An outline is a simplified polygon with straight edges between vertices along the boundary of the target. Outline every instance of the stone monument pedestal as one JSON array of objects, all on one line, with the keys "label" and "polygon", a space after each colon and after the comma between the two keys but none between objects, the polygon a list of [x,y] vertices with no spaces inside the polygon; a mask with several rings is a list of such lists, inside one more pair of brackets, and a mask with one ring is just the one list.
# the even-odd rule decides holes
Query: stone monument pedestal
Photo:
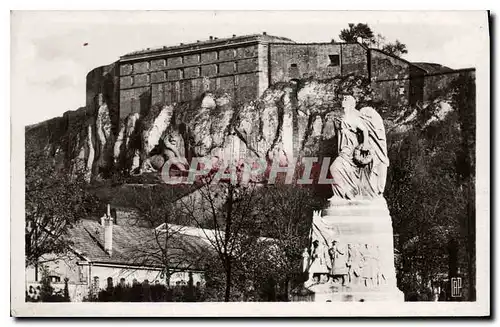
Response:
[{"label": "stone monument pedestal", "polygon": [[[320,251],[327,251],[327,266],[317,270],[317,265],[310,265],[315,271],[309,271],[310,276],[320,277],[307,281],[305,287],[315,293],[314,302],[365,301],[404,301],[404,295],[397,287],[394,260],[393,234],[392,223],[387,204],[384,197],[374,199],[364,200],[337,200],[331,201],[329,207],[321,212],[314,212],[311,236],[313,241],[317,240],[321,243],[319,247]],[[328,277],[324,274],[325,268],[329,272]],[[332,253],[338,253],[335,257]]]}]

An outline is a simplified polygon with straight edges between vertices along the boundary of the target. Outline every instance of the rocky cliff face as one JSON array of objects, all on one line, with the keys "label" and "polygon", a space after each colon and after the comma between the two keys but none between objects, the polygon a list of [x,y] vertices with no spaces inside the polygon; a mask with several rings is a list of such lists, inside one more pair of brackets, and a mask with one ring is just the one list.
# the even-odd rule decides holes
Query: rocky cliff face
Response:
[{"label": "rocky cliff face", "polygon": [[[363,80],[350,77],[350,79],[310,80],[276,84],[267,89],[258,100],[237,106],[228,94],[222,93],[206,93],[196,102],[152,107],[145,115],[131,114],[114,126],[107,103],[103,99],[96,109],[83,108],[26,128],[27,149],[32,146],[54,157],[58,154],[59,163],[86,174],[88,180],[107,178],[114,172],[125,175],[132,175],[160,171],[167,159],[176,158],[180,166],[188,167],[191,157],[207,157],[232,161],[255,158],[275,160],[285,163],[291,159],[304,156],[334,156],[336,146],[334,120],[342,111],[337,94],[350,83],[357,83],[357,88],[365,95],[369,94],[369,86]],[[395,135],[417,125],[424,126],[442,118],[452,110],[444,97],[418,108],[393,108],[377,107],[383,118],[388,132]]]}]

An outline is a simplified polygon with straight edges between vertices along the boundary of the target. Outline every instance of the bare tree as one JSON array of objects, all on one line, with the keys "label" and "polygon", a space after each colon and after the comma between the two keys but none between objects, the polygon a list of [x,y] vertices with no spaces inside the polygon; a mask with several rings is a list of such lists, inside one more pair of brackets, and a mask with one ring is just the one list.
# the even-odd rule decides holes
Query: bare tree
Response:
[{"label": "bare tree", "polygon": [[202,249],[196,241],[183,234],[186,221],[181,210],[174,204],[182,192],[170,185],[141,186],[129,187],[128,191],[120,193],[121,199],[131,209],[136,213],[129,224],[146,228],[136,228],[138,244],[130,250],[131,260],[142,266],[160,266],[164,267],[162,274],[167,286],[170,286],[171,276],[176,273],[185,271],[196,266],[201,260]]},{"label": "bare tree", "polygon": [[376,48],[381,49],[383,45],[384,45],[386,41],[386,37],[384,37],[381,33],[377,33],[377,34],[374,39],[374,44]]},{"label": "bare tree", "polygon": [[262,189],[263,194],[260,206],[260,212],[265,215],[266,236],[270,237],[273,241],[276,250],[275,254],[271,257],[271,262],[273,278],[284,283],[288,295],[292,281],[301,281],[301,264],[303,249],[310,246],[309,233],[312,222],[312,212],[323,207],[324,203],[324,198],[315,195],[312,188],[302,185],[277,183],[279,184],[268,185]]},{"label": "bare tree", "polygon": [[211,184],[211,179],[207,178],[206,183],[195,192],[179,200],[185,212],[199,228],[201,228],[206,238],[210,243],[216,254],[219,262],[223,268],[225,276],[225,282],[224,301],[228,302],[231,298],[231,290],[233,283],[234,268],[236,263],[243,258],[253,247],[258,240],[260,230],[256,220],[254,205],[257,200],[256,185],[245,186],[228,183]]}]

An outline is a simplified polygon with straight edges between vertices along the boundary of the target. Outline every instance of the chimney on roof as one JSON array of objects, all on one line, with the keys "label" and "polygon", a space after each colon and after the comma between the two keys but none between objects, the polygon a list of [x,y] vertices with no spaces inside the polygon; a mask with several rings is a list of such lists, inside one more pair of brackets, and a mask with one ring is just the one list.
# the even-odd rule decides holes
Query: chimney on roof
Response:
[{"label": "chimney on roof", "polygon": [[213,40],[213,36],[209,36],[209,40]]},{"label": "chimney on roof", "polygon": [[235,38],[236,36],[236,34],[233,34],[232,37]]},{"label": "chimney on roof", "polygon": [[217,40],[218,38],[219,37],[214,37],[214,40]]},{"label": "chimney on roof", "polygon": [[114,226],[115,225],[117,225],[117,212],[116,208],[111,208],[110,213],[111,218],[112,218]]},{"label": "chimney on roof", "polygon": [[181,46],[185,44],[184,43],[180,43]]},{"label": "chimney on roof", "polygon": [[201,41],[199,40],[195,41],[198,43]]},{"label": "chimney on roof", "polygon": [[267,31],[266,33],[264,30],[263,35],[267,35]]},{"label": "chimney on roof", "polygon": [[107,254],[111,256],[112,255],[113,233],[113,218],[111,215],[110,204],[108,204],[107,207],[106,214],[102,217],[101,218],[101,224],[104,228],[104,248]]}]

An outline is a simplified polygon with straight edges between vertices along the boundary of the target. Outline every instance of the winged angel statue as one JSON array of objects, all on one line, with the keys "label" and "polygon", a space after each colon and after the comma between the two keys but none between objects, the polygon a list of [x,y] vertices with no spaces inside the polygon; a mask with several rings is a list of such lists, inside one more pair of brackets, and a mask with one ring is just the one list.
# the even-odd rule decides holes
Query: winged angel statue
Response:
[{"label": "winged angel statue", "polygon": [[385,187],[388,163],[386,136],[382,118],[373,107],[367,106],[357,109],[358,103],[363,95],[358,82],[352,81],[352,85],[344,86],[339,94],[342,98],[343,113],[337,122],[338,144],[338,156],[330,167],[330,172],[334,181],[332,185],[333,193],[331,200],[340,199],[352,200],[357,199],[370,199],[382,196]]}]

